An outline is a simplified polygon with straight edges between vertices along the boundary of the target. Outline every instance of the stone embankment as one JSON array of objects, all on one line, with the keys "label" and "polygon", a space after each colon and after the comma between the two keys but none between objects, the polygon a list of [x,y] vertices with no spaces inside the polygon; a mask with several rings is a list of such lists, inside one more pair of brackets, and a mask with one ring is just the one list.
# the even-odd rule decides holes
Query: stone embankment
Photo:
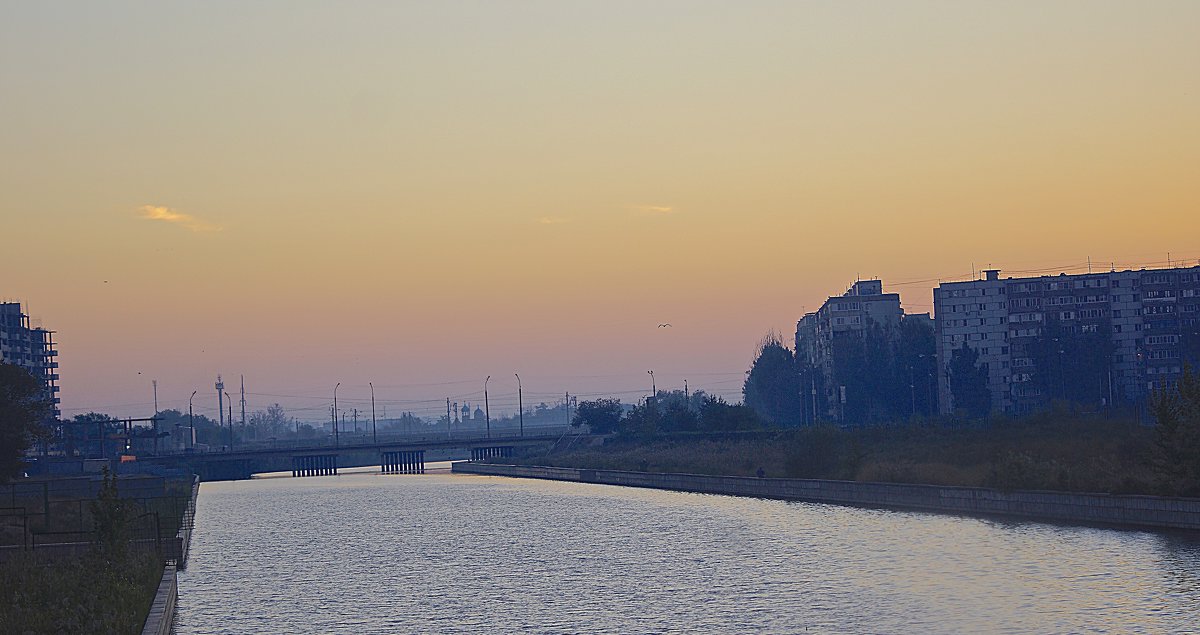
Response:
[{"label": "stone embankment", "polygon": [[159,586],[143,627],[142,635],[167,635],[172,632],[177,600],[177,571],[186,565],[194,523],[195,507],[199,489],[199,477],[195,476],[192,483],[191,496],[183,521],[174,542],[174,559],[176,564],[166,564]]},{"label": "stone embankment", "polygon": [[603,470],[456,462],[451,470],[460,473],[557,480],[705,493],[860,506],[918,510],[971,515],[1000,515],[1062,522],[1200,531],[1200,499],[1042,491],[1004,491],[986,488],[804,479],[760,478]]}]

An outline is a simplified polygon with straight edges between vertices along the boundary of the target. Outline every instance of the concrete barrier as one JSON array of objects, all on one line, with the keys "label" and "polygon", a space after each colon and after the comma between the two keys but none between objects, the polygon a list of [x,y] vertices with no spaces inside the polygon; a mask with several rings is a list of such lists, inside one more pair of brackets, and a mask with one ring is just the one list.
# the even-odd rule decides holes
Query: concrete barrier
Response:
[{"label": "concrete barrier", "polygon": [[176,568],[171,565],[166,565],[157,592],[142,630],[142,635],[167,635],[172,632],[172,626],[176,609],[177,591],[177,575]]},{"label": "concrete barrier", "polygon": [[1200,531],[1200,499],[1042,491],[1004,491],[986,488],[805,479],[784,479],[641,472],[455,462],[452,466],[452,472],[569,481],[705,493],[873,507],[920,510],[973,515],[1000,515],[1069,522]]}]

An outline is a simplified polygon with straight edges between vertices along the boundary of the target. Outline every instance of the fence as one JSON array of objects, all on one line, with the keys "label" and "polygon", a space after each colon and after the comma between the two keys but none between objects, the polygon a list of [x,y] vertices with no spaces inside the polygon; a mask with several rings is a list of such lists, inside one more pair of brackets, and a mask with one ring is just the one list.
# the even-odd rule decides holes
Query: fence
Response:
[{"label": "fence", "polygon": [[[94,549],[98,543],[97,526],[91,509],[100,487],[98,479],[74,478],[14,483],[0,487],[0,503],[9,503],[0,509],[0,561],[15,553],[31,551],[49,558],[76,556]],[[118,480],[118,495],[131,509],[132,518],[128,527],[129,546],[134,549],[152,549],[161,554],[165,563],[180,564],[186,559],[186,542],[194,525],[195,497],[198,484],[193,478],[189,488],[185,481],[171,481],[158,477],[131,477]]]}]

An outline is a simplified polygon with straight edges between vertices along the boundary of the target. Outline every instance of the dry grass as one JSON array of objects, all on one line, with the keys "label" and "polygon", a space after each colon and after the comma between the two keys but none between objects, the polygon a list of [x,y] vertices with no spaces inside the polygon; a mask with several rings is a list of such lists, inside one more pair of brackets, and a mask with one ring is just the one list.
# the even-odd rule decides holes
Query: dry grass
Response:
[{"label": "dry grass", "polygon": [[767,476],[995,487],[1003,489],[1020,489],[1159,494],[1150,464],[1154,430],[1125,421],[1075,418],[1050,414],[1018,421],[1007,421],[986,427],[904,427],[843,430],[822,428],[723,438],[671,437],[616,439],[601,447],[515,459],[521,463],[583,468],[751,476],[761,467]]}]

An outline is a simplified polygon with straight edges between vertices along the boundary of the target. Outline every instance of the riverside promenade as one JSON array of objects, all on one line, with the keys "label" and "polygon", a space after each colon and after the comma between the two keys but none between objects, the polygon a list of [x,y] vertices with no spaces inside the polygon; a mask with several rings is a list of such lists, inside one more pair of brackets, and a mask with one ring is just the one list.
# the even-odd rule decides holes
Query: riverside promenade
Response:
[{"label": "riverside promenade", "polygon": [[460,462],[451,465],[455,473],[543,479],[716,494],[858,506],[916,510],[968,515],[1017,517],[1059,522],[1118,526],[1136,528],[1200,531],[1200,499],[1042,491],[1005,491],[987,488],[803,479],[762,478],[605,470]]}]

